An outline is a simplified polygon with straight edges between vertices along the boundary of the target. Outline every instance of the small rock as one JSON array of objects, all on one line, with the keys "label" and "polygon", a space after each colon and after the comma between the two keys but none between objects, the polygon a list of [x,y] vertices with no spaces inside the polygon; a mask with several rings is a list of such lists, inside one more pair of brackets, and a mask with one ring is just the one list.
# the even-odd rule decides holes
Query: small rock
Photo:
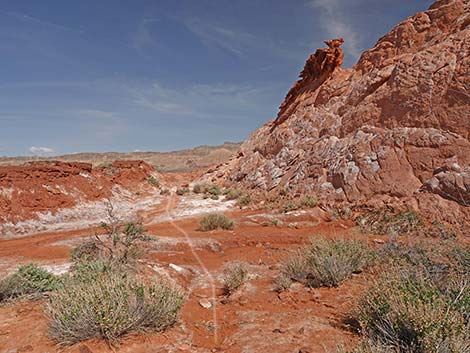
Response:
[{"label": "small rock", "polygon": [[210,300],[206,299],[203,299],[199,300],[199,305],[204,308],[206,309],[210,309],[212,306],[212,304]]},{"label": "small rock", "polygon": [[378,244],[384,244],[385,242],[385,241],[381,239],[376,238],[372,240],[374,241],[374,242]]},{"label": "small rock", "polygon": [[299,349],[298,353],[310,353],[312,352],[309,348],[303,347]]}]

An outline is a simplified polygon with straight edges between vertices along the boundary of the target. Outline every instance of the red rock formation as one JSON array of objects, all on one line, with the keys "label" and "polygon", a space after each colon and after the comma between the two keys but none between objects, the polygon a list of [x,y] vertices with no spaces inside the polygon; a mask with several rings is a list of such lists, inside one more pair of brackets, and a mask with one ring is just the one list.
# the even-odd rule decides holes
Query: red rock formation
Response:
[{"label": "red rock formation", "polygon": [[373,48],[363,53],[357,64],[351,69],[341,70],[342,53],[338,41],[328,43],[329,49],[321,49],[309,58],[301,77],[288,94],[277,119],[261,127],[244,143],[238,156],[205,177],[216,182],[238,182],[248,187],[293,194],[314,193],[323,201],[363,205],[367,203],[406,204],[422,210],[428,214],[450,222],[470,221],[470,140],[470,2],[466,0],[438,0],[427,10],[405,20],[380,39]]},{"label": "red rock formation", "polygon": [[37,212],[53,212],[59,209],[72,207],[78,203],[97,200],[111,196],[113,187],[118,185],[125,189],[137,188],[139,183],[146,182],[149,176],[156,173],[152,167],[141,161],[115,161],[108,167],[98,167],[93,169],[91,164],[85,163],[50,162],[30,163],[23,166],[0,166],[0,223],[27,219],[33,216]]},{"label": "red rock formation", "polygon": [[299,95],[308,91],[314,91],[328,79],[338,67],[340,69],[343,62],[344,55],[343,51],[340,47],[344,42],[343,38],[338,38],[324,42],[329,47],[326,49],[317,49],[317,51],[309,57],[304,67],[299,76],[301,79],[297,81],[288,93],[284,101],[280,107],[280,110],[274,124],[278,125],[285,121],[295,110],[297,106],[294,101]]}]

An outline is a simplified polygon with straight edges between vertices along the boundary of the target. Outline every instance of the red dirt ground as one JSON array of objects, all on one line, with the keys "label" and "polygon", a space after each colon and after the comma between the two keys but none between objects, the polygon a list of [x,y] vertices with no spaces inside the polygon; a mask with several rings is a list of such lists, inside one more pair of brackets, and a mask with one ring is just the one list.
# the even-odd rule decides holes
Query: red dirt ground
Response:
[{"label": "red dirt ground", "polygon": [[[238,223],[233,231],[198,232],[197,218],[186,218],[173,223],[167,222],[147,226],[148,234],[172,241],[152,247],[142,261],[143,265],[156,265],[168,272],[188,290],[188,299],[183,309],[180,321],[169,331],[162,333],[132,335],[124,339],[118,348],[109,347],[106,343],[95,339],[67,348],[65,352],[146,352],[334,352],[339,345],[351,346],[359,339],[343,322],[367,280],[367,275],[356,276],[338,288],[310,289],[295,285],[290,291],[279,294],[273,290],[273,282],[278,272],[280,262],[288,257],[290,252],[305,243],[313,236],[324,235],[328,237],[365,237],[354,230],[351,224],[340,222],[323,222],[313,227],[294,228],[257,225],[251,220],[256,211],[235,211],[228,214]],[[47,336],[47,319],[44,313],[45,299],[37,301],[24,301],[0,307],[0,352],[54,352],[60,350]],[[66,243],[94,233],[94,229],[40,234],[23,238],[0,241],[0,260],[10,264],[34,262],[57,266],[67,262],[71,244]],[[248,262],[251,277],[248,283],[228,299],[222,295],[221,283],[217,280],[217,342],[214,335],[213,312],[199,305],[200,298],[211,298],[211,290],[208,280],[179,229],[187,233],[196,247],[196,252],[202,259],[205,267],[216,278],[220,275],[224,264],[238,259]],[[169,197],[150,214],[164,213],[167,205],[170,210],[177,206],[177,201]],[[184,274],[175,273],[168,264],[175,264],[186,269]]]}]

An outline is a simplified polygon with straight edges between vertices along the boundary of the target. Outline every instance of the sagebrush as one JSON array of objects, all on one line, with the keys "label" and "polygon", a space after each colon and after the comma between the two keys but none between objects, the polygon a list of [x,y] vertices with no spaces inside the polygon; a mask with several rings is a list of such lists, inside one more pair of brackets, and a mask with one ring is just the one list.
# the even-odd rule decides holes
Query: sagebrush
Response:
[{"label": "sagebrush", "polygon": [[224,266],[223,275],[223,279],[224,291],[227,296],[231,294],[240,287],[247,281],[248,277],[248,267],[246,263],[242,262],[232,262]]},{"label": "sagebrush", "polygon": [[234,222],[223,214],[216,213],[212,213],[204,216],[200,219],[199,223],[200,227],[200,230],[205,231],[209,231],[218,229],[229,230],[234,229]]},{"label": "sagebrush", "polygon": [[178,318],[178,314],[183,303],[183,296],[179,290],[162,281],[157,282],[146,285],[135,278],[122,272],[104,272],[95,274],[93,281],[72,280],[51,295],[47,308],[49,319],[49,332],[51,337],[61,345],[71,345],[90,338],[96,337],[115,342],[124,335],[131,332],[150,330],[161,331],[174,324]]},{"label": "sagebrush", "polygon": [[334,287],[339,286],[343,281],[349,278],[355,273],[360,272],[374,262],[376,254],[365,242],[358,240],[339,239],[335,240],[329,240],[325,238],[318,238],[312,240],[310,245],[300,250],[282,266],[281,272],[277,280],[278,290],[286,289],[292,281],[297,281],[313,287],[321,287],[319,286]]}]

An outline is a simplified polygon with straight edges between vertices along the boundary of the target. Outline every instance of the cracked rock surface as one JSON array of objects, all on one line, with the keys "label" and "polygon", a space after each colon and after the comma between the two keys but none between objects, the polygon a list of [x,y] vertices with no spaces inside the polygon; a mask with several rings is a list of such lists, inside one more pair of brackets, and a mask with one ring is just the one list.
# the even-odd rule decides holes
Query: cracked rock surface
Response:
[{"label": "cracked rock surface", "polygon": [[341,69],[343,54],[341,47],[342,39],[326,41],[328,48],[318,50],[308,60],[297,81],[282,104],[277,118],[258,129],[242,146],[238,155],[205,176],[208,180],[221,183],[242,183],[245,187],[262,189],[275,193],[281,192],[290,194],[311,193],[326,201],[358,204],[375,203],[405,203],[446,221],[469,220],[470,186],[469,182],[470,158],[470,2],[462,0],[438,0],[427,11],[418,13],[399,24],[379,40],[373,48],[363,53],[356,65],[348,69]]}]

